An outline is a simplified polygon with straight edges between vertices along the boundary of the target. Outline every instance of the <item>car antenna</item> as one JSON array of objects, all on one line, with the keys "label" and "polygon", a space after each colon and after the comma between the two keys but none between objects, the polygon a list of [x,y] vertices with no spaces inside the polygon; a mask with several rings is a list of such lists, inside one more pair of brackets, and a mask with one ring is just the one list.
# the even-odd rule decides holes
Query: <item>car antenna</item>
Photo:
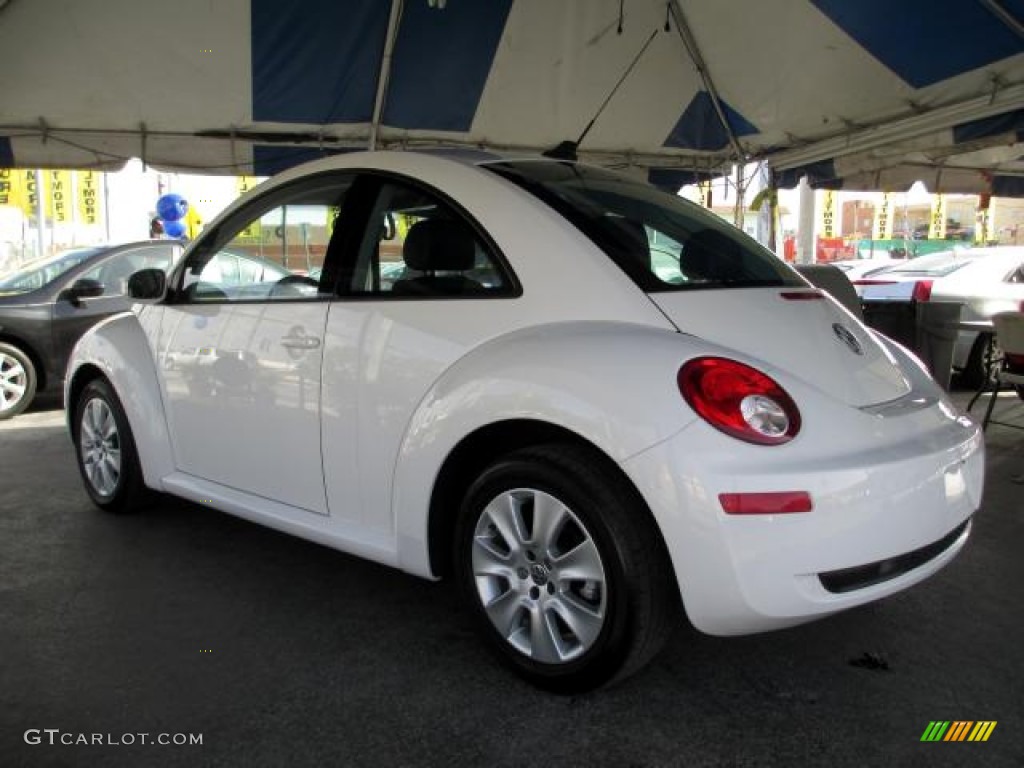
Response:
[{"label": "car antenna", "polygon": [[575,142],[568,140],[562,141],[555,147],[542,153],[546,157],[556,159],[574,161],[578,160],[577,151],[582,142],[615,94],[633,70],[657,34],[659,30],[655,29],[651,34],[618,81],[607,96]]}]

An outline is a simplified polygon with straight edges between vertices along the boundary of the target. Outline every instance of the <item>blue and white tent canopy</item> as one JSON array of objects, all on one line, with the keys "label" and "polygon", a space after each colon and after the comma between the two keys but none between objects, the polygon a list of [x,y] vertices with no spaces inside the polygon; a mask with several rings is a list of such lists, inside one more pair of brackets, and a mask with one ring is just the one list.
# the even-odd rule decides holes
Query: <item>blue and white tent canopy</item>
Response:
[{"label": "blue and white tent canopy", "polygon": [[133,156],[159,168],[201,172],[264,175],[332,151],[438,145],[539,152],[584,135],[578,154],[590,161],[647,172],[663,183],[676,184],[727,168],[738,159],[767,158],[785,185],[804,173],[821,186],[896,190],[922,179],[932,190],[1024,195],[1024,0],[714,0],[215,0],[102,0],[0,0],[0,167],[114,168]]}]

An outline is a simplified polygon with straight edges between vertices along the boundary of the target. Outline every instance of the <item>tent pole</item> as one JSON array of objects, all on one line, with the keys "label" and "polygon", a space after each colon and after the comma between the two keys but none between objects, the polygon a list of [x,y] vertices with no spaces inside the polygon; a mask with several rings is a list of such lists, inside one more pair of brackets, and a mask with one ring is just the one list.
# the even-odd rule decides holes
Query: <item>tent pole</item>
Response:
[{"label": "tent pole", "polygon": [[377,145],[380,123],[389,80],[393,51],[403,8],[403,0],[392,0],[390,13],[384,48],[378,75],[377,89],[369,135],[368,150],[375,150]]},{"label": "tent pole", "polygon": [[45,232],[44,234],[45,220],[43,193],[44,189],[42,179],[41,171],[37,168],[34,172],[36,191],[36,208],[37,230],[38,257],[42,258],[47,255],[45,248]]},{"label": "tent pole", "polygon": [[797,244],[797,256],[796,260],[798,264],[815,264],[814,232],[815,212],[815,193],[810,184],[807,176],[802,176],[798,185],[799,193],[799,220]]},{"label": "tent pole", "polygon": [[110,209],[110,200],[107,173],[101,171],[101,175],[103,197],[104,222],[106,242],[111,242]]},{"label": "tent pole", "polygon": [[671,11],[676,23],[676,28],[685,47],[691,59],[696,67],[718,117],[727,135],[736,156],[736,162],[742,164],[745,158],[744,153],[733,130],[726,117],[719,98],[717,91],[695,39],[683,13],[679,0],[671,0]]},{"label": "tent pole", "polygon": [[744,230],[744,198],[746,190],[746,182],[743,163],[736,163],[736,175],[735,184],[737,197],[734,209],[734,226],[742,231]]},{"label": "tent pole", "polygon": [[1024,22],[1014,16],[1009,10],[1004,7],[996,0],[980,0],[981,4],[983,5],[1005,25],[1023,39],[1024,37]]}]

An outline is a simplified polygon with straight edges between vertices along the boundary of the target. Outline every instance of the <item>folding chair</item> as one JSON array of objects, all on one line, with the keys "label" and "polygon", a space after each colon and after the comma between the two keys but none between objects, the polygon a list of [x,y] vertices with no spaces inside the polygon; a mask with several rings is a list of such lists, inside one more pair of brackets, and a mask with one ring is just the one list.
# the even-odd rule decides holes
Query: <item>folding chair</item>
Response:
[{"label": "folding chair", "polygon": [[992,412],[1000,391],[1007,385],[1015,389],[1019,396],[1024,400],[1024,312],[1005,312],[992,316],[996,340],[1003,353],[1003,358],[996,366],[986,386],[990,398],[982,424],[984,430],[990,422],[1024,430],[1024,424],[992,420]]}]

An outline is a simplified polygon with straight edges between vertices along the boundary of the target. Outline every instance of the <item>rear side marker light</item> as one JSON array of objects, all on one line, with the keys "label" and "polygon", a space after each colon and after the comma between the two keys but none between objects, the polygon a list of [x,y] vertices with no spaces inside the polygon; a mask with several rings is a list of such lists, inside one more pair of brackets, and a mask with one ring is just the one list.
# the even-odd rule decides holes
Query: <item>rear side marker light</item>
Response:
[{"label": "rear side marker light", "polygon": [[785,492],[725,493],[719,494],[719,501],[724,511],[728,514],[739,515],[762,514],[784,514],[810,512],[813,508],[813,504],[809,494],[803,491],[789,491]]},{"label": "rear side marker light", "polygon": [[728,358],[710,357],[699,357],[685,363],[678,372],[677,382],[680,393],[693,410],[711,426],[732,437],[750,443],[761,445],[779,445],[791,441],[799,431],[802,419],[796,405],[787,392],[769,376],[750,366]]},{"label": "rear side marker light", "polygon": [[780,297],[786,300],[794,300],[798,301],[813,300],[823,300],[824,296],[821,291],[814,290],[812,291],[790,291],[779,293]]}]

